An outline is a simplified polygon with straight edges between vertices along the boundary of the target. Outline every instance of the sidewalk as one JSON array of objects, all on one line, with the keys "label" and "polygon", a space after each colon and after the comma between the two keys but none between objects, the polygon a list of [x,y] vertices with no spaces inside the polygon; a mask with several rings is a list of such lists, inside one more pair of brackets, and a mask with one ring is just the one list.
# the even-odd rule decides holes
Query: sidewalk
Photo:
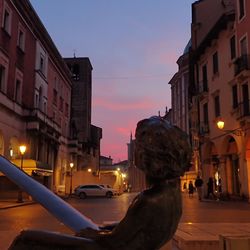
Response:
[{"label": "sidewalk", "polygon": [[[6,193],[5,196],[1,197],[0,198],[0,210],[3,209],[13,208],[15,207],[29,205],[37,203],[35,200],[34,200],[29,196],[23,196],[23,202],[21,202],[21,203],[17,201],[16,193],[9,193],[11,194]],[[60,195],[58,196],[64,200],[65,200],[70,197],[67,195]]]},{"label": "sidewalk", "polygon": [[22,203],[16,201],[18,200],[15,199],[1,199],[0,202],[0,209],[6,209],[13,208],[15,207],[29,205],[34,204],[37,202],[30,200],[24,199]]}]

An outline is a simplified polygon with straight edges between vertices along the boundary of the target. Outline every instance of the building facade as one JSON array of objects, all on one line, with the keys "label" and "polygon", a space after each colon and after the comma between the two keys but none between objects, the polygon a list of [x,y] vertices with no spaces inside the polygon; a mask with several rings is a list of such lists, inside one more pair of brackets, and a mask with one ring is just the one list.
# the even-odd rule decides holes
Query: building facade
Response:
[{"label": "building facade", "polygon": [[[86,141],[91,145],[91,149],[96,148],[94,152],[98,157],[91,158],[91,164],[99,165],[101,129],[91,124],[91,99],[83,103],[82,116],[85,116],[85,124],[81,124],[82,134],[77,134],[77,141],[80,142],[76,150],[72,142],[75,138],[72,134],[72,126],[71,105],[76,101],[71,98],[81,98],[72,95],[73,81],[74,77],[64,61],[45,28],[28,0],[21,1],[13,0],[0,0],[0,23],[1,27],[0,32],[0,154],[10,160],[19,167],[21,163],[20,158],[19,145],[24,144],[28,147],[24,155],[23,170],[40,182],[57,192],[57,187],[66,186],[67,174],[70,169],[70,162],[74,161],[74,151],[79,150],[82,156],[86,150],[81,142]],[[17,188],[4,175],[0,173],[0,190]],[[87,94],[91,96],[91,87],[79,94],[83,96]],[[84,68],[85,76],[89,76],[92,66],[89,61],[91,69]]]},{"label": "building facade", "polygon": [[[250,175],[249,170],[248,150],[249,140],[249,89],[249,76],[248,53],[249,47],[247,39],[248,29],[247,20],[247,13],[249,9],[248,2],[243,0],[228,1],[204,0],[195,2],[192,6],[192,45],[190,69],[192,75],[190,83],[190,91],[192,103],[190,111],[190,116],[192,120],[192,138],[199,147],[199,155],[197,158],[203,178],[206,184],[209,177],[213,178],[215,185],[215,191],[221,198],[230,198],[249,199],[249,179]],[[219,122],[223,123],[224,127],[218,128]]]},{"label": "building facade", "polygon": [[[187,44],[183,52],[183,55],[180,56],[177,61],[178,66],[178,70],[169,82],[171,86],[171,108],[168,112],[167,110],[164,118],[170,121],[174,125],[180,128],[187,133],[190,137],[190,145],[191,143],[190,127],[189,110],[189,94],[188,96],[189,88],[189,50],[191,47],[191,39]],[[198,162],[193,160],[193,164],[191,164],[191,168],[186,172],[184,176],[181,177],[181,191],[187,191],[188,183],[192,180],[193,184],[198,173]],[[197,148],[193,144],[193,159],[196,159],[195,155],[197,154]]]}]

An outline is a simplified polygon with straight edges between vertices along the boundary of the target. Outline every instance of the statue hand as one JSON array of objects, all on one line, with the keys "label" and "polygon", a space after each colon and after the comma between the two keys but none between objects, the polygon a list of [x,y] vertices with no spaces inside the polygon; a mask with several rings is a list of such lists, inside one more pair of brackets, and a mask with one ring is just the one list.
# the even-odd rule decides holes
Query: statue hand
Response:
[{"label": "statue hand", "polygon": [[78,234],[77,232],[76,236],[85,238],[90,239],[94,239],[98,238],[98,233],[99,235],[100,231],[90,228],[85,228],[87,229],[82,229]]}]

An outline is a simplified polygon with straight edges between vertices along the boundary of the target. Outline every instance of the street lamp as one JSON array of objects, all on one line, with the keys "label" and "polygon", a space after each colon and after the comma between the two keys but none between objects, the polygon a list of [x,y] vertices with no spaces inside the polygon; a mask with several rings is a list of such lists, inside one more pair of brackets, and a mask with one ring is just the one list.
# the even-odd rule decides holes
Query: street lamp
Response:
[{"label": "street lamp", "polygon": [[72,172],[74,165],[75,164],[71,162],[70,165],[70,170],[71,168],[70,175],[70,196],[72,193],[72,177],[73,173]]},{"label": "street lamp", "polygon": [[224,130],[225,122],[222,120],[218,120],[216,124],[217,124],[217,127],[221,130],[225,131],[227,133],[231,133],[237,136],[241,136],[243,135],[244,137],[244,130],[243,132],[242,128],[238,128],[231,130]]},{"label": "street lamp", "polygon": [[[20,167],[22,171],[23,168],[23,157],[26,151],[26,147],[25,145],[21,145],[20,144],[19,149],[21,156],[21,163]],[[21,203],[23,202],[22,191],[19,187],[18,196],[18,202]]]}]

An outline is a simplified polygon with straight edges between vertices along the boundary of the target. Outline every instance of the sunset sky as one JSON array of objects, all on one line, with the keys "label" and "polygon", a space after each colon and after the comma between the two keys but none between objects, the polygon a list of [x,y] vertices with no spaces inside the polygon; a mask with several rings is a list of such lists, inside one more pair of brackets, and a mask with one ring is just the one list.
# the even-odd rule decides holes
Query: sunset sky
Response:
[{"label": "sunset sky", "polygon": [[103,129],[103,137],[101,141],[101,154],[105,156],[111,156],[115,162],[127,159],[127,144],[130,139],[130,133],[134,134],[137,122],[142,119],[155,115],[164,114],[166,107],[171,108],[170,86],[167,84],[174,74],[178,70],[176,62],[181,55],[190,37],[191,23],[191,4],[195,1],[191,0],[105,0],[30,0],[33,6],[57,47],[63,57],[73,57],[74,53],[78,57],[89,57],[93,67],[92,96],[92,124]]}]

